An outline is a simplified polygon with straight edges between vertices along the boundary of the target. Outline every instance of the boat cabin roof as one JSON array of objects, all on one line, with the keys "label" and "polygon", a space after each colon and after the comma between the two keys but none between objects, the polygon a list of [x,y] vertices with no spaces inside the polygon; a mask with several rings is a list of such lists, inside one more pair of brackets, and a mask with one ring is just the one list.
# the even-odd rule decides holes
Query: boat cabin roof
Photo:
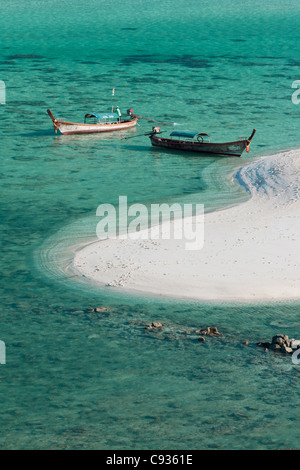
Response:
[{"label": "boat cabin roof", "polygon": [[192,139],[196,137],[197,136],[205,136],[209,137],[209,135],[205,133],[198,132],[184,131],[174,131],[169,135],[172,136],[190,138]]},{"label": "boat cabin roof", "polygon": [[98,114],[92,113],[88,113],[85,115],[85,119],[90,118],[95,118],[99,120],[116,119],[120,118],[119,117],[118,114],[114,113],[102,113]]}]

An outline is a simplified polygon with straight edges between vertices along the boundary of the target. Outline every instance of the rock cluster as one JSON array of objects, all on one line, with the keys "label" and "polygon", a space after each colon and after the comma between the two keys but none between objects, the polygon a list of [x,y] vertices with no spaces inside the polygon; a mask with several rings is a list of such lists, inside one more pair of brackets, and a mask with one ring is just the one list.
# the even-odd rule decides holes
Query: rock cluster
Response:
[{"label": "rock cluster", "polygon": [[184,335],[184,337],[188,337],[201,343],[205,343],[205,336],[213,337],[222,336],[216,327],[208,327],[204,329],[190,330],[182,330],[182,331],[174,326],[170,326],[169,324],[163,324],[157,321],[153,321],[151,324],[146,326],[144,330],[149,330],[153,332],[162,332],[170,338],[170,337],[179,339],[179,336]]},{"label": "rock cluster", "polygon": [[153,322],[152,323],[152,324],[147,326],[145,329],[150,330],[154,329],[155,330],[162,329],[163,325],[160,323],[155,321]]},{"label": "rock cluster", "polygon": [[206,327],[208,328],[197,330],[196,329],[195,333],[198,334],[202,335],[198,338],[198,342],[202,342],[201,343],[205,342],[205,340],[204,336],[208,336],[212,337],[217,336],[222,336],[218,331],[216,327]]},{"label": "rock cluster", "polygon": [[288,336],[281,334],[277,334],[272,338],[272,342],[263,342],[257,343],[258,346],[263,347],[268,350],[273,350],[271,351],[278,352],[288,354],[293,354],[295,350],[300,349],[300,340],[291,339],[290,340]]},{"label": "rock cluster", "polygon": [[194,333],[199,334],[205,336],[219,336],[221,335],[218,331],[216,327],[208,327],[205,329],[196,330],[196,332]]},{"label": "rock cluster", "polygon": [[109,308],[107,307],[92,307],[88,309],[88,312],[95,312],[100,313],[109,311]]}]

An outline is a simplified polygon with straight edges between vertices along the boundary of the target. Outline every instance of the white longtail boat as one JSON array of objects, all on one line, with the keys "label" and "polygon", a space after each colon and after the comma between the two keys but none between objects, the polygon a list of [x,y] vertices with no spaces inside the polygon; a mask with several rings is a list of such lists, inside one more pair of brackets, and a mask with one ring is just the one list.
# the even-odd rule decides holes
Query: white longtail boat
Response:
[{"label": "white longtail boat", "polygon": [[96,133],[116,131],[132,128],[136,126],[138,119],[134,116],[132,116],[132,110],[128,110],[127,113],[130,117],[129,119],[121,119],[117,113],[107,113],[96,115],[98,114],[91,113],[85,114],[84,123],[76,123],[55,119],[51,111],[47,110],[48,114],[52,121],[56,132],[59,130],[61,134],[65,135],[70,134],[79,134]]}]

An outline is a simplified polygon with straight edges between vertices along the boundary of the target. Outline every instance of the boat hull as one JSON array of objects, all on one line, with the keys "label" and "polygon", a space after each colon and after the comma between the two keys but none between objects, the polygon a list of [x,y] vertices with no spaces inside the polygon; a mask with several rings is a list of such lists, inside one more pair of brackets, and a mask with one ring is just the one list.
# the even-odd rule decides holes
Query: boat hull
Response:
[{"label": "boat hull", "polygon": [[247,147],[249,140],[244,140],[232,142],[224,143],[204,143],[164,138],[162,138],[154,134],[149,137],[153,146],[161,147],[168,149],[184,151],[201,153],[206,154],[212,154],[222,156],[233,156],[240,157],[243,152]]},{"label": "boat hull", "polygon": [[128,120],[112,122],[98,123],[94,124],[84,123],[76,123],[58,120],[54,118],[52,112],[48,108],[47,112],[53,123],[56,132],[59,130],[61,134],[65,135],[76,134],[81,134],[98,133],[125,130],[136,126],[138,118],[133,118]]},{"label": "boat hull", "polygon": [[118,131],[131,128],[136,126],[137,119],[133,119],[135,120],[108,123],[102,124],[86,124],[74,123],[55,120],[54,127],[58,129],[62,135],[78,134],[82,134],[97,133],[107,132]]}]

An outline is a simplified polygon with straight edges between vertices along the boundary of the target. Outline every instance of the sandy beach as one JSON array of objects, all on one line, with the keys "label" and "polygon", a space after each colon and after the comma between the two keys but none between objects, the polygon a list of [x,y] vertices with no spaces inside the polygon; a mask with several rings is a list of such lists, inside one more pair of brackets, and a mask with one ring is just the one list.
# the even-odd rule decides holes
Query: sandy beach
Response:
[{"label": "sandy beach", "polygon": [[132,292],[180,298],[216,301],[267,301],[300,298],[300,203],[299,199],[300,169],[300,152],[295,150],[268,157],[263,157],[241,168],[236,176],[240,184],[244,185],[251,194],[251,198],[246,202],[228,209],[205,214],[205,235],[203,249],[195,251],[186,251],[184,240],[125,240],[120,237],[114,240],[97,241],[78,250],[74,258],[73,269],[97,284],[111,288]]}]

